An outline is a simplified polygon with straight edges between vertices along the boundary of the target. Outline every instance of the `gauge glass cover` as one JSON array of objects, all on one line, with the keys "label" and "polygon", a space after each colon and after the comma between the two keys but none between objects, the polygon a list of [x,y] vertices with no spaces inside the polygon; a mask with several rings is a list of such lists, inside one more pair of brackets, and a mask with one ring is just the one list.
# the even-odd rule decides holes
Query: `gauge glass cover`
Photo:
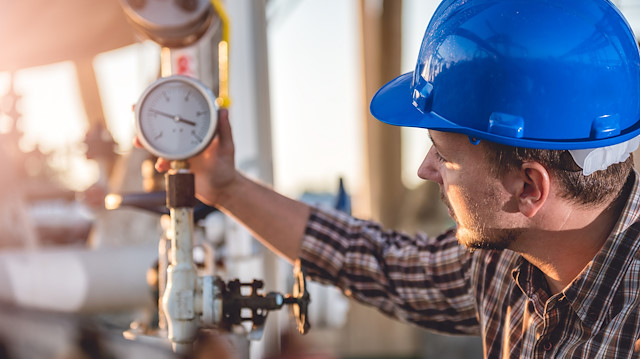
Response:
[{"label": "gauge glass cover", "polygon": [[203,150],[210,142],[213,136],[217,122],[217,107],[214,96],[209,89],[197,80],[182,75],[173,75],[158,80],[148,87],[142,95],[136,107],[136,124],[139,138],[145,148],[155,155],[171,160],[183,160],[196,155]]}]

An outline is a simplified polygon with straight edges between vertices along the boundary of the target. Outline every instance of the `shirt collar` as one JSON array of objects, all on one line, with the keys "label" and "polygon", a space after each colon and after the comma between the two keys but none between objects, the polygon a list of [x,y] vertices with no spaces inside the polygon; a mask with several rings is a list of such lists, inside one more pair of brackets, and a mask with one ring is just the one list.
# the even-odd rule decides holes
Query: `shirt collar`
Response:
[{"label": "shirt collar", "polygon": [[[640,183],[638,173],[634,170],[629,180],[633,182],[630,194],[621,215],[602,248],[588,265],[574,281],[565,289],[563,294],[577,315],[585,324],[594,328],[600,326],[604,320],[618,288],[623,279],[625,274],[636,254],[640,249],[640,241],[636,240],[640,226]],[[546,291],[546,282],[539,270],[523,259],[514,270],[513,275],[517,284],[529,298],[545,301],[549,297],[542,293]]]},{"label": "shirt collar", "polygon": [[589,326],[598,327],[603,323],[609,308],[629,266],[640,248],[640,241],[636,241],[638,231],[630,230],[631,226],[639,226],[638,220],[640,216],[640,201],[639,176],[635,171],[629,176],[633,176],[631,191],[621,215],[602,248],[585,269],[567,288],[564,293],[575,312],[582,321]]}]

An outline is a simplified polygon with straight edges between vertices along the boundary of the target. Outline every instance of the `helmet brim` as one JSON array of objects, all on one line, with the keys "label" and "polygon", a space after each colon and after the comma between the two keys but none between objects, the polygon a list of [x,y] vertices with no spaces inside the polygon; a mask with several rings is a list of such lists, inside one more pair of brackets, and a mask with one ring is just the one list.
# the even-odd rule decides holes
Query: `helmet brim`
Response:
[{"label": "helmet brim", "polygon": [[593,148],[609,146],[625,141],[640,135],[640,121],[619,135],[613,137],[595,140],[591,139],[561,140],[548,140],[506,137],[485,132],[461,126],[449,121],[433,112],[424,113],[413,105],[412,90],[413,71],[399,76],[380,88],[374,96],[370,104],[370,111],[373,116],[380,121],[388,124],[398,126],[423,128],[446,132],[454,132],[468,135],[470,138],[481,139],[513,146],[520,147],[563,150]]},{"label": "helmet brim", "polygon": [[432,112],[424,113],[416,108],[412,102],[412,87],[413,71],[399,76],[393,80],[381,87],[374,96],[370,104],[370,110],[373,116],[380,121],[391,125],[409,127],[415,127],[445,131],[450,132],[462,132],[463,128],[437,115]]},{"label": "helmet brim", "polygon": [[[374,96],[370,104],[370,113],[377,119],[387,124],[399,126],[408,126],[415,123],[418,118],[424,115],[413,106],[411,104],[411,85],[413,76],[413,72],[409,72],[398,77],[381,87]],[[389,106],[389,104],[397,104],[400,106]]]}]

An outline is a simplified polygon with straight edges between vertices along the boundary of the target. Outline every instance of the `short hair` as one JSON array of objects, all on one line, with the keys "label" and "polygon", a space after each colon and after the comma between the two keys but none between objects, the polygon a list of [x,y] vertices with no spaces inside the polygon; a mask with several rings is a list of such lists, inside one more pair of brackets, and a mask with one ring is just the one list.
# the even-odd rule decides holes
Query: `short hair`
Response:
[{"label": "short hair", "polygon": [[488,141],[480,141],[483,147],[492,168],[493,175],[500,177],[510,170],[519,168],[524,162],[533,161],[537,162],[544,166],[560,185],[559,195],[563,198],[579,205],[592,206],[603,204],[616,198],[623,188],[629,175],[633,168],[633,158],[632,154],[623,162],[610,165],[606,170],[597,171],[587,176],[583,174],[582,170],[575,162],[568,150],[547,150],[508,146]]}]

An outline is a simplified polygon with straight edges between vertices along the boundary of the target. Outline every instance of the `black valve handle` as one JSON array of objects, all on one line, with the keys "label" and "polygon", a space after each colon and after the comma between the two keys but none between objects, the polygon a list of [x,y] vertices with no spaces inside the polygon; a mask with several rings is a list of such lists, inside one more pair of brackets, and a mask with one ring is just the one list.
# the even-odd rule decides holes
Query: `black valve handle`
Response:
[{"label": "black valve handle", "polygon": [[[218,283],[223,299],[223,314],[225,326],[239,324],[244,321],[252,321],[255,326],[263,326],[269,311],[281,309],[285,305],[290,305],[296,320],[298,331],[302,334],[307,334],[311,328],[308,318],[308,308],[310,301],[310,296],[306,284],[306,276],[300,265],[298,260],[293,267],[294,283],[292,293],[285,296],[279,293],[271,292],[265,295],[257,292],[263,287],[263,283],[260,279],[247,283],[243,283],[236,279],[230,281],[225,284],[222,280]],[[252,312],[250,317],[245,317],[241,316],[242,309],[248,309]],[[241,291],[242,286],[250,291],[247,295],[243,295]]]},{"label": "black valve handle", "polygon": [[306,275],[300,264],[300,260],[297,260],[294,265],[293,271],[294,277],[294,283],[292,293],[292,295],[288,295],[285,299],[285,304],[291,304],[294,315],[296,319],[298,330],[303,335],[308,333],[311,326],[308,320],[308,308],[310,301],[310,297],[306,283]]},{"label": "black valve handle", "polygon": [[[157,191],[155,192],[131,193],[123,194],[119,194],[121,200],[118,206],[108,209],[116,209],[122,207],[130,207],[140,209],[159,214],[169,214],[169,210],[166,206],[166,191]],[[196,222],[204,218],[209,214],[218,210],[214,207],[208,206],[197,200],[194,209],[194,221]]]}]

